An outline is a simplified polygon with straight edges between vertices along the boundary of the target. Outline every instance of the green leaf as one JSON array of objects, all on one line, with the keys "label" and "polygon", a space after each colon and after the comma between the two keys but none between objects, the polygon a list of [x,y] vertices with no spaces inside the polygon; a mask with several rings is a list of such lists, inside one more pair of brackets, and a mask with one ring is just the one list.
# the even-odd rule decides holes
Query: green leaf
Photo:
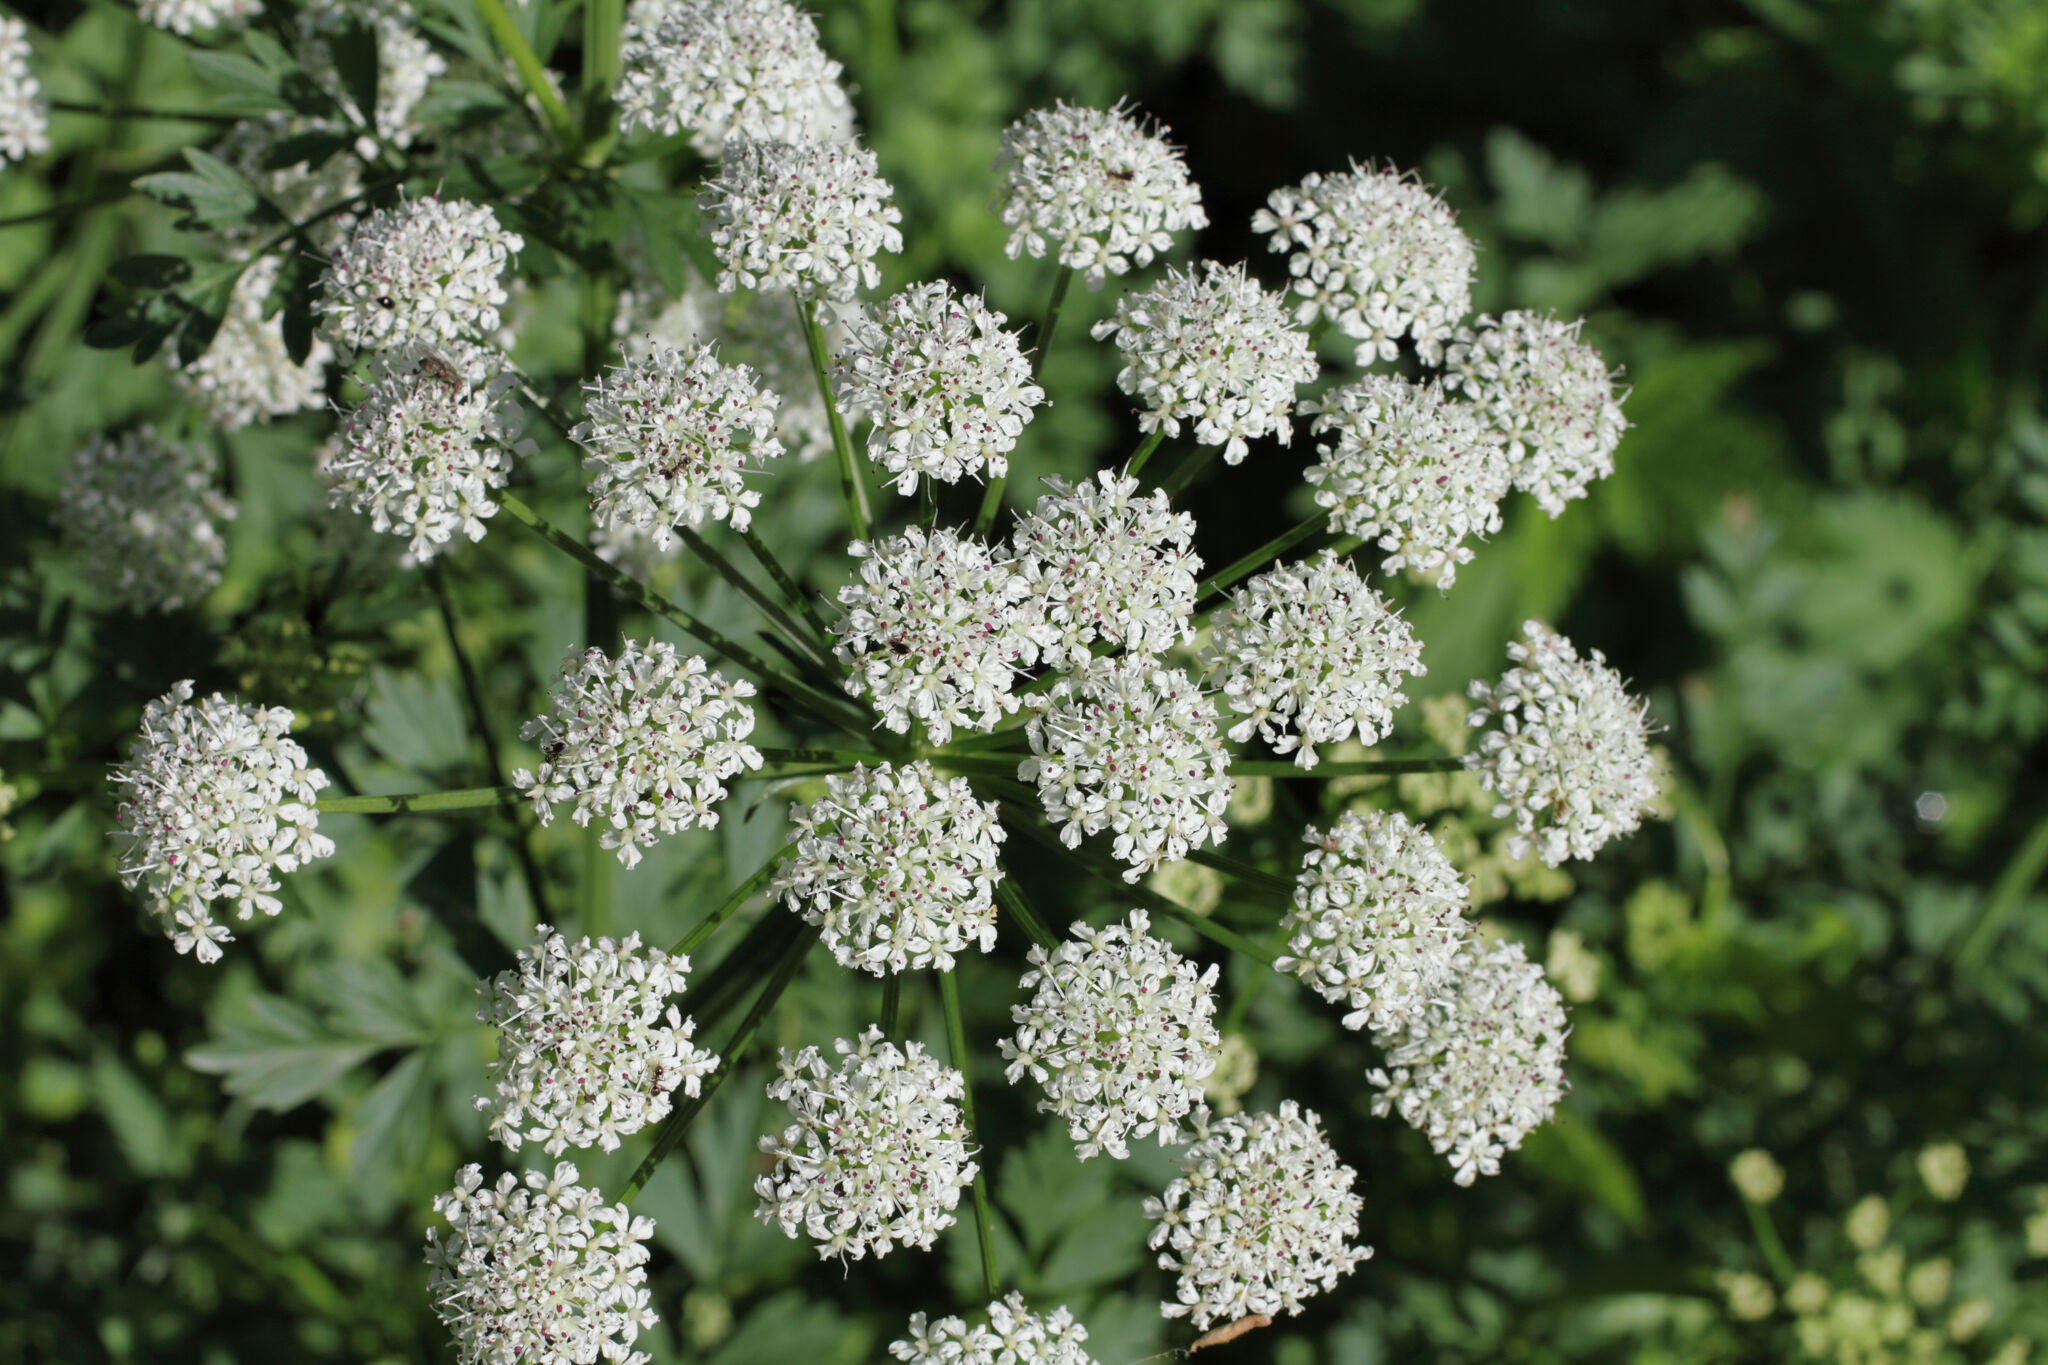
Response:
[{"label": "green leaf", "polygon": [[123,258],[110,266],[110,274],[118,281],[135,289],[160,289],[188,280],[194,271],[192,258],[168,254],[144,253]]},{"label": "green leaf", "polygon": [[1632,1230],[1641,1230],[1647,1223],[1645,1203],[1638,1177],[1619,1149],[1570,1106],[1561,1108],[1552,1122],[1535,1130],[1525,1141],[1522,1152],[1524,1163],[1556,1184],[1591,1198]]},{"label": "green leaf", "polygon": [[1147,1226],[1135,1199],[1112,1200],[1096,1205],[1066,1230],[1045,1263],[1041,1279],[1042,1289],[1063,1296],[1082,1288],[1117,1280],[1138,1270],[1145,1260]]},{"label": "green leaf", "polygon": [[190,1146],[181,1140],[161,1102],[111,1050],[102,1049],[95,1055],[91,1072],[91,1085],[96,1108],[113,1133],[125,1159],[138,1174],[148,1177],[183,1174],[190,1168]]},{"label": "green leaf", "polygon": [[380,1050],[378,1044],[336,1036],[307,1008],[279,997],[256,992],[223,1009],[207,1042],[187,1051],[184,1061],[195,1070],[223,1077],[223,1088],[259,1108],[284,1111],[305,1102]]},{"label": "green leaf", "polygon": [[283,138],[269,148],[261,163],[265,170],[282,170],[302,165],[315,170],[334,156],[352,146],[353,139],[349,134],[327,131],[309,131]]},{"label": "green leaf", "polygon": [[375,130],[379,77],[378,45],[374,27],[355,16],[350,16],[330,36],[330,49],[342,84],[365,126]]},{"label": "green leaf", "polygon": [[239,53],[192,50],[187,57],[200,82],[218,94],[210,105],[225,112],[292,112],[293,104],[285,98],[281,74]]},{"label": "green leaf", "polygon": [[1104,1161],[1081,1163],[1064,1131],[1056,1124],[1042,1128],[1025,1147],[1014,1150],[1004,1159],[995,1189],[1000,1202],[1015,1221],[1024,1242],[1034,1256],[1042,1256],[1065,1229],[1101,1205],[1108,1195],[1110,1174]]},{"label": "green leaf", "polygon": [[314,968],[307,982],[307,994],[324,1009],[329,1025],[343,1036],[395,1047],[410,1047],[432,1041],[440,1029],[431,1014],[423,1007],[412,983],[387,958],[377,957],[356,961],[332,961]]},{"label": "green leaf", "polygon": [[355,1132],[350,1147],[351,1166],[358,1172],[389,1170],[410,1171],[420,1162],[434,1124],[432,1109],[433,1087],[423,1050],[409,1054],[379,1080],[354,1108],[350,1117]]},{"label": "green leaf", "polygon": [[288,352],[294,364],[303,364],[313,345],[315,320],[314,305],[323,265],[318,258],[303,252],[288,252],[282,260],[279,270],[264,304],[264,317],[268,318],[282,313],[282,333]]},{"label": "green leaf", "polygon": [[648,263],[663,291],[671,298],[680,297],[689,282],[689,267],[681,237],[674,229],[672,219],[662,211],[664,197],[627,191],[621,195],[621,204],[631,222],[638,227],[646,250]]}]

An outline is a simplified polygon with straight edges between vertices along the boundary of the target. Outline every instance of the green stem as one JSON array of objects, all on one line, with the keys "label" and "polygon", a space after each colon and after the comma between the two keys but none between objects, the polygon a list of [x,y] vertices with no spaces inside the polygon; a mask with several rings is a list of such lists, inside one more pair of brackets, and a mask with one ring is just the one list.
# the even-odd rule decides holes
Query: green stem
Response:
[{"label": "green stem", "polygon": [[813,602],[810,594],[804,591],[750,525],[736,531],[756,560],[769,574],[771,578],[788,599],[795,604],[824,640],[829,642],[833,637],[833,633]]},{"label": "green stem", "polygon": [[1042,373],[1045,360],[1062,311],[1063,304],[1074,274],[1073,267],[1061,265],[1054,282],[1046,309],[1034,339],[1034,347],[1037,353],[1036,371]]},{"label": "green stem", "polygon": [[1246,884],[1278,896],[1284,901],[1291,903],[1295,890],[1295,882],[1270,873],[1251,864],[1205,849],[1192,849],[1187,856],[1189,861],[1211,868]]},{"label": "green stem", "polygon": [[1975,922],[1962,937],[1955,952],[1955,964],[1958,971],[1966,974],[1975,972],[1989,954],[2006,924],[2022,907],[2029,893],[2048,867],[2048,818],[2042,818],[2009,860],[1991,889],[1981,902]]},{"label": "green stem", "polygon": [[865,734],[866,727],[858,717],[849,717],[850,705],[767,665],[761,659],[601,557],[587,545],[556,528],[516,495],[500,490],[496,496],[502,510],[608,582],[642,608],[671,621],[732,662],[754,673],[762,682],[832,724],[856,734]]},{"label": "green stem", "polygon": [[1797,1270],[1764,1206],[1756,1201],[1745,1198],[1744,1202],[1759,1249],[1782,1287],[1790,1284],[1796,1276]]},{"label": "green stem", "polygon": [[507,10],[502,0],[474,0],[475,6],[499,47],[512,62],[528,90],[537,102],[550,126],[566,147],[575,147],[577,140],[575,125],[569,113],[547,78],[546,71]]},{"label": "green stem", "polygon": [[582,88],[593,104],[606,100],[621,71],[620,53],[624,0],[584,0],[582,71]]},{"label": "green stem", "polygon": [[796,848],[794,842],[782,846],[753,874],[739,886],[714,910],[669,950],[671,956],[686,956],[697,951],[724,921],[742,908],[772,880],[779,867]]},{"label": "green stem", "polygon": [[673,529],[692,551],[708,563],[766,616],[815,657],[827,662],[831,656],[819,648],[819,643],[810,630],[799,624],[768,594],[739,571],[737,567],[689,527],[679,525]]},{"label": "green stem", "polygon": [[985,538],[991,529],[1002,503],[1007,474],[990,478],[973,526],[973,533],[978,538]]},{"label": "green stem", "polygon": [[767,763],[776,764],[832,766],[834,770],[843,771],[858,765],[872,767],[888,761],[884,755],[876,752],[805,747],[792,749],[764,748],[759,751]]},{"label": "green stem", "polygon": [[[1226,1036],[1240,1031],[1252,1005],[1265,984],[1276,973],[1256,972],[1234,992],[1229,1006],[1218,1026],[1219,1033]],[[1266,941],[1268,951],[1274,954],[1276,959],[1289,940],[1289,932],[1283,927],[1275,930]]]},{"label": "green stem", "polygon": [[602,848],[603,833],[610,823],[597,818],[585,825],[582,832],[582,858],[580,896],[580,916],[584,934],[593,941],[610,933],[613,903],[614,877],[619,862],[614,852]]},{"label": "green stem", "polygon": [[1198,607],[1242,578],[1260,569],[1286,551],[1321,532],[1327,524],[1328,512],[1320,510],[1305,520],[1202,581],[1197,590]]},{"label": "green stem", "polygon": [[[974,1109],[971,1058],[968,1053],[955,972],[938,973],[950,1052],[954,1067],[963,1074],[962,1106],[965,1124],[978,1143],[980,1136]],[[978,1154],[972,1190],[981,1261],[988,1298],[993,1301],[1001,1295],[993,1232],[993,1217],[986,1190],[986,1148],[983,1144]]]},{"label": "green stem", "polygon": [[884,980],[881,1016],[879,1025],[885,1039],[898,1042],[903,981],[901,972],[890,972]]},{"label": "green stem", "polygon": [[1016,920],[1029,938],[1040,947],[1050,950],[1057,948],[1059,941],[1029,904],[1013,877],[1006,876],[996,884],[996,897]]},{"label": "green stem", "polygon": [[47,107],[53,111],[97,116],[106,119],[131,119],[231,125],[244,121],[244,116],[207,111],[158,109],[130,106],[100,105],[76,101],[50,100]]},{"label": "green stem", "polygon": [[1444,773],[1460,771],[1464,768],[1464,760],[1453,755],[1429,758],[1390,760],[1332,761],[1321,762],[1314,769],[1304,769],[1289,761],[1233,759],[1230,770],[1234,775],[1319,780],[1351,776],[1420,773]]},{"label": "green stem", "polygon": [[771,979],[731,1039],[723,1046],[718,1067],[705,1079],[699,1094],[687,1100],[662,1121],[648,1154],[634,1172],[620,1197],[622,1202],[629,1202],[641,1191],[660,1165],[680,1144],[692,1123],[711,1101],[727,1078],[740,1067],[760,1026],[802,966],[803,960],[821,932],[813,925],[800,934],[785,952]]},{"label": "green stem", "polygon": [[1199,472],[1207,467],[1210,457],[1219,448],[1208,445],[1199,445],[1184,457],[1182,461],[1167,478],[1161,481],[1159,487],[1170,498],[1177,498],[1188,486]]},{"label": "green stem", "polygon": [[365,795],[322,797],[316,804],[316,809],[323,814],[408,814],[491,808],[514,805],[525,799],[519,790],[509,785],[428,793],[383,796]]},{"label": "green stem", "polygon": [[828,358],[823,330],[816,317],[815,304],[799,297],[795,304],[806,337],[815,375],[828,420],[854,539],[862,542],[870,539],[872,518],[866,489],[861,479],[844,421],[837,406],[830,382]]},{"label": "green stem", "polygon": [[1138,476],[1165,438],[1166,432],[1162,425],[1146,436],[1128,462],[1124,472],[1126,476],[1134,478]]}]

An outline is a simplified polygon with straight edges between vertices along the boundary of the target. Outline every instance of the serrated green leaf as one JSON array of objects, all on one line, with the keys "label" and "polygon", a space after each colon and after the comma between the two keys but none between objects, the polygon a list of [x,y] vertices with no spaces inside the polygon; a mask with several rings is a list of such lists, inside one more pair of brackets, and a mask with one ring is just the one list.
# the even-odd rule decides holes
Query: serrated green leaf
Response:
[{"label": "serrated green leaf", "polygon": [[434,1125],[432,1110],[433,1088],[423,1051],[409,1054],[379,1080],[352,1110],[350,1117],[355,1134],[349,1148],[351,1165],[357,1172],[394,1169],[406,1172],[417,1166]]},{"label": "serrated green leaf", "polygon": [[330,961],[313,969],[307,980],[307,994],[324,1009],[329,1027],[340,1036],[391,1046],[415,1046],[432,1040],[439,1030],[435,1020],[422,1005],[412,984],[389,959],[379,957],[355,961]]},{"label": "serrated green leaf", "polygon": [[223,1077],[223,1088],[261,1109],[290,1110],[321,1092],[341,1076],[379,1051],[379,1045],[336,1036],[309,1009],[283,998],[260,993],[246,996],[222,1012],[208,1041],[186,1052],[185,1063],[195,1070]]},{"label": "serrated green leaf", "polygon": [[284,97],[279,74],[238,53],[194,50],[187,55],[193,70],[201,83],[218,94],[214,107],[233,112],[290,111],[292,106]]},{"label": "serrated green leaf", "polygon": [[255,59],[262,67],[280,77],[299,71],[300,67],[296,58],[281,44],[261,30],[251,29],[244,33],[244,42]]}]

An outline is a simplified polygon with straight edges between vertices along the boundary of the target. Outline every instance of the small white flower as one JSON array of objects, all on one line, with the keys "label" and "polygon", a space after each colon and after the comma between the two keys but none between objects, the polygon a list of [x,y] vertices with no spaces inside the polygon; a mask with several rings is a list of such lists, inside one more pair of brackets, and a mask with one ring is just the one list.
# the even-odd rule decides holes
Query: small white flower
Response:
[{"label": "small white flower", "polygon": [[485,1189],[478,1164],[460,1169],[453,1190],[436,1198],[434,1207],[449,1227],[428,1229],[426,1251],[430,1301],[453,1337],[460,1365],[590,1365],[601,1358],[613,1365],[647,1365],[649,1355],[631,1348],[638,1335],[658,1323],[645,1282],[653,1219],[633,1216],[625,1204],[605,1205],[598,1190],[582,1187],[575,1165],[561,1161],[551,1176],[539,1170],[501,1174],[494,1188]]},{"label": "small white flower", "polygon": [[1317,764],[1316,746],[1351,739],[1372,746],[1391,729],[1393,710],[1404,703],[1403,677],[1424,675],[1420,646],[1407,622],[1363,581],[1347,561],[1327,553],[1314,562],[1279,566],[1239,587],[1214,623],[1212,643],[1204,658],[1230,709],[1245,717],[1229,731],[1231,740],[1244,743],[1255,730],[1280,754],[1296,752],[1295,764],[1309,770]]},{"label": "small white flower", "polygon": [[690,960],[651,948],[642,953],[637,932],[619,943],[608,937],[571,944],[550,926],[541,925],[534,941],[517,954],[518,967],[477,986],[488,1002],[476,1017],[499,1031],[498,1056],[492,1067],[494,1096],[478,1096],[475,1107],[488,1114],[490,1135],[516,1153],[525,1141],[539,1142],[551,1156],[570,1146],[616,1150],[624,1138],[669,1115],[675,1088],[694,1098],[719,1058],[691,1044],[695,1024],[666,1001],[684,988]]},{"label": "small white flower", "polygon": [[586,418],[571,434],[587,451],[593,519],[603,527],[637,526],[650,530],[657,549],[665,550],[675,539],[671,528],[679,523],[695,529],[709,517],[745,530],[762,495],[744,485],[742,476],[781,456],[783,447],[774,435],[776,395],[763,391],[747,366],[721,363],[713,347],[700,344],[682,352],[654,342],[643,355],[587,384]]},{"label": "small white flower", "polygon": [[328,779],[289,736],[291,710],[237,705],[217,693],[193,705],[189,679],[148,705],[125,761],[113,769],[109,781],[123,790],[114,837],[120,877],[130,889],[138,887],[180,953],[193,952],[202,964],[218,960],[231,933],[211,917],[217,906],[244,921],[281,911],[276,874],[333,854],[333,842],[317,832],[316,802]]},{"label": "small white flower", "polygon": [[210,30],[253,17],[262,11],[262,0],[138,0],[138,14],[143,21],[182,36],[197,30]]},{"label": "small white flower", "polygon": [[1543,861],[1554,868],[1570,858],[1591,859],[1610,838],[1634,831],[1661,789],[1661,770],[1649,747],[1646,703],[1632,696],[1598,649],[1581,659],[1569,640],[1532,620],[1524,624],[1525,640],[1508,645],[1512,666],[1493,686],[1474,679],[1468,692],[1477,704],[1468,721],[1474,728],[1496,723],[1464,761],[1496,798],[1495,817],[1513,816],[1518,833],[1506,843],[1512,856],[1523,856],[1533,844]]},{"label": "small white flower", "polygon": [[1584,496],[1593,481],[1613,473],[1615,451],[1627,426],[1614,380],[1597,350],[1579,338],[1583,320],[1567,324],[1545,315],[1510,310],[1497,321],[1483,315],[1475,328],[1460,328],[1446,355],[1446,388],[1463,391],[1504,440],[1514,486],[1532,495],[1554,519],[1569,501]]},{"label": "small white flower", "polygon": [[1082,271],[1091,289],[1100,287],[1109,273],[1121,275],[1172,248],[1174,232],[1208,226],[1199,190],[1190,180],[1179,150],[1165,140],[1163,126],[1148,128],[1121,102],[1107,111],[1058,103],[1051,109],[1032,110],[1005,130],[997,166],[1004,178],[998,206],[1002,223],[1012,229],[1005,251],[1012,260],[1025,252],[1038,259],[1051,252],[1061,265]]},{"label": "small white flower", "polygon": [[874,257],[881,251],[901,251],[900,212],[891,202],[891,186],[879,176],[874,151],[855,145],[778,142],[736,137],[727,140],[719,173],[707,186],[704,204],[711,221],[711,239],[722,263],[718,289],[787,290],[806,300],[850,301],[861,287],[873,288],[880,280]]},{"label": "small white flower", "polygon": [[932,1322],[921,1311],[911,1317],[908,1337],[892,1342],[889,1349],[895,1360],[909,1362],[942,1362],[946,1365],[1099,1365],[1082,1347],[1089,1334],[1064,1305],[1042,1316],[1027,1309],[1022,1294],[1013,1292],[987,1306],[987,1321],[970,1326],[964,1319],[951,1315]]},{"label": "small white flower", "polygon": [[30,68],[31,48],[27,40],[27,25],[16,17],[0,16],[0,162],[21,160],[49,150],[47,103]]},{"label": "small white flower", "polygon": [[1045,479],[1050,490],[1017,525],[1011,542],[1018,561],[1033,565],[1038,616],[1032,627],[1047,665],[1064,668],[1087,660],[1092,643],[1100,641],[1152,657],[1193,638],[1192,618],[1201,560],[1191,549],[1196,524],[1190,514],[1174,512],[1163,489],[1140,495],[1138,479],[1106,470],[1074,485],[1056,477]]},{"label": "small white flower", "polygon": [[768,1098],[786,1103],[795,1121],[779,1135],[762,1136],[759,1150],[777,1158],[773,1171],[756,1179],[757,1217],[793,1238],[802,1233],[816,1242],[820,1258],[883,1256],[900,1244],[930,1250],[938,1233],[953,1224],[959,1199],[976,1174],[975,1152],[960,1114],[965,1082],[960,1072],[937,1062],[915,1041],[900,1050],[872,1026],[854,1043],[835,1041],[842,1063],[833,1071],[814,1047],[782,1052],[779,1076],[767,1086]]},{"label": "small white flower", "polygon": [[1020,764],[1019,779],[1036,783],[1047,817],[1064,823],[1060,836],[1068,848],[1078,847],[1085,833],[1114,832],[1113,855],[1130,866],[1123,879],[1133,883],[1163,863],[1178,861],[1203,843],[1220,844],[1228,831],[1224,819],[1232,788],[1228,756],[1218,737],[1214,707],[1185,673],[1141,658],[1096,660],[1058,681],[1026,728],[1033,756]]},{"label": "small white flower", "polygon": [[549,741],[538,773],[522,769],[513,774],[514,785],[528,793],[541,824],[551,821],[554,804],[574,800],[573,820],[586,827],[594,816],[605,823],[600,843],[629,868],[664,835],[719,823],[715,805],[726,797],[725,780],[763,765],[759,752],[745,741],[754,728],[753,685],[745,680],[726,681],[698,656],[678,656],[672,644],[626,641],[616,661],[597,648],[567,655],[552,693],[553,711],[528,723],[521,732],[528,741],[545,734]]},{"label": "small white flower", "polygon": [[849,342],[839,355],[835,383],[842,407],[873,421],[867,449],[871,459],[895,476],[899,493],[915,495],[920,475],[953,484],[970,474],[1006,475],[1008,455],[1044,395],[1014,334],[1004,329],[1005,315],[990,310],[979,296],[957,295],[944,281],[910,286],[851,324]]},{"label": "small white flower", "polygon": [[849,669],[845,690],[870,701],[890,730],[907,734],[913,718],[922,724],[933,744],[946,744],[956,726],[986,732],[1020,704],[1012,692],[1016,670],[1036,660],[1026,607],[1033,589],[1028,576],[1012,563],[997,560],[986,544],[942,527],[927,533],[913,525],[901,535],[871,544],[855,541],[849,551],[860,560],[860,579],[841,588],[837,597],[847,614],[835,623],[835,654]]},{"label": "small white flower", "polygon": [[[299,11],[300,64],[355,120],[363,117],[336,66],[331,39],[350,19],[367,24],[375,33],[378,62],[374,123],[377,134],[394,146],[409,147],[414,137],[411,115],[433,79],[446,73],[447,64],[419,31],[415,8],[405,0],[314,0]],[[358,144],[367,159],[375,157],[376,141],[363,139]]]},{"label": "small white flower", "polygon": [[977,801],[966,779],[941,777],[922,761],[899,766],[856,767],[852,775],[827,777],[827,796],[790,811],[797,854],[779,871],[772,889],[809,923],[823,925],[822,938],[842,965],[880,976],[913,968],[954,969],[954,955],[973,947],[989,953],[996,942],[995,886],[1003,874],[997,857],[1004,835],[994,804]]},{"label": "small white flower", "polygon": [[325,369],[334,356],[326,341],[315,338],[303,364],[292,362],[283,336],[282,313],[266,319],[263,311],[282,264],[279,257],[265,256],[254,261],[237,282],[220,326],[204,355],[179,371],[179,384],[188,396],[203,404],[221,429],[234,430],[257,422],[325,405]]},{"label": "small white flower", "polygon": [[1352,1246],[1363,1201],[1353,1190],[1356,1172],[1339,1162],[1313,1113],[1284,1100],[1276,1113],[1238,1114],[1209,1124],[1207,1108],[1197,1111],[1197,1139],[1179,1159],[1183,1173],[1157,1198],[1146,1198],[1143,1212],[1157,1224],[1149,1237],[1162,1269],[1178,1272],[1177,1302],[1161,1304],[1164,1317],[1188,1317],[1199,1328],[1256,1314],[1299,1314],[1306,1298],[1336,1287],[1338,1279],[1372,1256],[1372,1249]]},{"label": "small white flower", "polygon": [[814,19],[785,0],[637,0],[627,15],[616,94],[622,132],[645,126],[668,136],[688,130],[692,146],[702,157],[719,158],[731,136],[768,141],[845,142],[853,136],[853,111],[840,81],[842,67],[821,48]]},{"label": "small white flower", "polygon": [[1226,464],[1238,464],[1248,455],[1247,441],[1270,434],[1289,445],[1296,386],[1314,381],[1319,370],[1306,334],[1289,326],[1282,299],[1246,276],[1243,264],[1227,267],[1206,260],[1187,273],[1172,270],[1149,289],[1117,300],[1115,317],[1098,322],[1092,330],[1097,341],[1112,336],[1125,362],[1117,381],[1122,391],[1138,399],[1140,430],[1179,436],[1183,420],[1191,424],[1198,443],[1223,446]]},{"label": "small white flower", "polygon": [[1372,1102],[1376,1116],[1396,1112],[1452,1161],[1456,1184],[1472,1185],[1478,1175],[1495,1175],[1503,1152],[1518,1149],[1526,1134],[1550,1118],[1566,1087],[1562,1066],[1567,1025],[1561,999],[1538,966],[1527,961],[1520,943],[1468,948],[1461,956],[1453,993],[1411,1016],[1405,1023],[1375,1038],[1386,1051],[1386,1067],[1366,1073],[1377,1092]]},{"label": "small white flower", "polygon": [[317,306],[329,337],[341,348],[391,351],[411,347],[487,342],[500,325],[500,308],[509,299],[503,277],[509,257],[524,247],[522,238],[501,228],[491,207],[431,196],[377,211],[358,225],[332,255]]},{"label": "small white flower", "polygon": [[498,506],[490,494],[505,486],[513,454],[520,451],[521,411],[506,395],[512,382],[503,376],[485,383],[453,382],[441,367],[460,364],[443,356],[421,364],[396,357],[377,364],[361,405],[343,415],[335,454],[324,470],[330,485],[330,505],[370,516],[376,531],[407,537],[409,558],[423,563],[444,552],[458,532],[473,542],[481,539]]},{"label": "small white flower", "polygon": [[117,605],[136,612],[171,611],[200,600],[219,583],[226,554],[221,525],[236,516],[236,505],[216,490],[217,460],[210,447],[170,440],[145,427],[112,436],[95,436],[70,457],[53,518],[63,541],[78,558],[87,578]]},{"label": "small white flower", "polygon": [[1443,344],[1470,309],[1470,286],[1476,263],[1474,248],[1439,195],[1409,174],[1354,165],[1348,172],[1309,175],[1299,186],[1275,190],[1253,219],[1253,230],[1270,234],[1269,250],[1288,253],[1301,324],[1325,318],[1358,343],[1354,360],[1361,366],[1398,357],[1398,338],[1411,337],[1421,358],[1432,366],[1440,363]]},{"label": "small white flower", "polygon": [[1500,530],[1499,500],[1507,490],[1508,476],[1503,448],[1472,406],[1449,398],[1435,381],[1421,386],[1395,377],[1373,375],[1331,391],[1310,409],[1318,413],[1313,431],[1334,436],[1320,451],[1321,461],[1306,472],[1318,505],[1330,509],[1334,529],[1370,540],[1388,553],[1381,563],[1386,570],[1435,576],[1436,587],[1446,590],[1454,583],[1457,568],[1475,556],[1465,539]]},{"label": "small white flower", "polygon": [[[681,297],[663,304],[656,288],[640,287],[622,293],[614,329],[628,362],[642,360],[659,344],[681,351],[712,343],[727,363],[743,363],[755,372],[764,391],[778,397],[774,433],[788,455],[804,463],[832,452],[829,422],[814,372],[806,338],[790,294],[748,291],[721,295],[714,286],[690,274]],[[829,355],[839,351],[842,331],[829,317],[821,316]]]},{"label": "small white flower", "polygon": [[1105,1152],[1119,1160],[1129,1157],[1127,1140],[1155,1134],[1161,1146],[1182,1141],[1180,1123],[1202,1099],[1202,1081],[1214,1070],[1221,1037],[1213,1021],[1216,964],[1202,971],[1149,932],[1149,915],[1134,909],[1125,924],[1098,930],[1078,921],[1069,928],[1073,937],[1050,951],[1034,945],[1019,990],[1037,989],[1029,1004],[1011,1007],[1016,1036],[999,1040],[1008,1082],[1014,1085],[1027,1073],[1046,1090],[1038,1109],[1065,1120],[1081,1160]]},{"label": "small white flower", "polygon": [[1349,1007],[1345,1028],[1385,1030],[1411,1017],[1455,987],[1455,973],[1472,928],[1463,911],[1468,899],[1467,885],[1431,833],[1399,812],[1346,811],[1327,834],[1309,826],[1302,837],[1311,845],[1298,876],[1293,907],[1280,926],[1291,934],[1286,955],[1275,962],[1276,969],[1293,973],[1326,1000]]}]

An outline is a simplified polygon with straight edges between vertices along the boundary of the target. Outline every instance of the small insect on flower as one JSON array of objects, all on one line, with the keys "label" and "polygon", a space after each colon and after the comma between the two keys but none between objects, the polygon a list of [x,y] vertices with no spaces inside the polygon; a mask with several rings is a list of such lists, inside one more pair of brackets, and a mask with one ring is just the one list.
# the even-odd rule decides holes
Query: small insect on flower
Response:
[{"label": "small insect on flower", "polygon": [[429,350],[421,353],[418,359],[418,369],[450,388],[457,389],[465,387],[466,383],[464,376],[451,361],[439,353]]},{"label": "small insect on flower", "polygon": [[1238,1319],[1210,1331],[1199,1338],[1188,1347],[1188,1355],[1207,1347],[1225,1344],[1255,1329],[1270,1326],[1273,1320],[1269,1314],[1255,1313]]}]

